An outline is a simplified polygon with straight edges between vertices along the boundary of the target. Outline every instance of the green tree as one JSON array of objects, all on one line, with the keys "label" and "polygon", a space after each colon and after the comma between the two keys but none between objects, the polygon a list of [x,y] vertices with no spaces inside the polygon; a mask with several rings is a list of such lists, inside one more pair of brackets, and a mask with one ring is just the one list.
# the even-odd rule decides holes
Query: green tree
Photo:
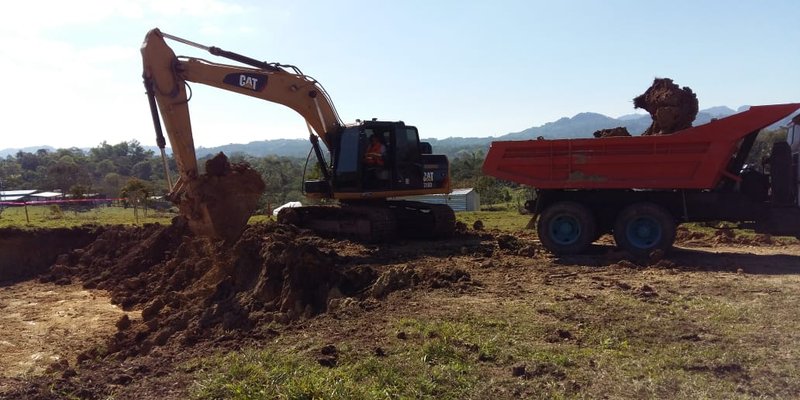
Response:
[{"label": "green tree", "polygon": [[450,168],[451,179],[454,187],[472,187],[476,186],[478,179],[482,176],[481,169],[485,156],[483,150],[478,150],[473,152],[460,155],[456,157],[451,161]]},{"label": "green tree", "polygon": [[788,129],[784,128],[779,128],[779,129],[768,131],[763,131],[758,135],[750,152],[746,160],[746,164],[757,165],[762,165],[763,160],[770,156],[773,144],[779,142],[786,141]]},{"label": "green tree", "polygon": [[47,172],[48,181],[51,188],[60,189],[66,191],[75,184],[88,184],[90,181],[86,168],[75,161],[75,156],[68,154],[64,154],[56,161],[49,166]]},{"label": "green tree", "polygon": [[151,162],[148,160],[143,160],[133,165],[131,173],[134,177],[144,180],[149,180],[153,172],[153,168]]},{"label": "green tree", "polygon": [[496,204],[502,202],[507,202],[511,201],[511,196],[509,190],[500,181],[495,178],[487,176],[482,176],[477,179],[474,187],[478,191],[482,203],[490,205]]},{"label": "green tree", "polygon": [[102,182],[101,189],[101,193],[105,195],[112,195],[121,191],[124,182],[124,178],[118,174],[114,172],[105,175]]},{"label": "green tree", "polygon": [[124,198],[129,204],[133,206],[134,211],[134,215],[137,221],[139,217],[138,210],[140,207],[144,207],[144,212],[146,217],[146,201],[152,192],[152,189],[148,183],[138,178],[130,178],[122,188],[120,192],[120,197]]},{"label": "green tree", "polygon": [[82,199],[89,193],[91,189],[87,186],[80,184],[76,184],[69,188],[69,193],[73,198],[78,199]]}]

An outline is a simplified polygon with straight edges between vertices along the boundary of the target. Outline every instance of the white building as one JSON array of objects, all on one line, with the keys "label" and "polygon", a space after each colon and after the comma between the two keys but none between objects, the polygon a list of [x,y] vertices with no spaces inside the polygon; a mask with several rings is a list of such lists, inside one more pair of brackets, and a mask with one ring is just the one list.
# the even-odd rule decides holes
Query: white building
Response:
[{"label": "white building", "polygon": [[424,195],[403,197],[399,199],[423,202],[433,204],[445,204],[450,206],[455,212],[466,211],[480,211],[480,200],[478,192],[473,188],[454,189],[450,194],[444,194]]}]

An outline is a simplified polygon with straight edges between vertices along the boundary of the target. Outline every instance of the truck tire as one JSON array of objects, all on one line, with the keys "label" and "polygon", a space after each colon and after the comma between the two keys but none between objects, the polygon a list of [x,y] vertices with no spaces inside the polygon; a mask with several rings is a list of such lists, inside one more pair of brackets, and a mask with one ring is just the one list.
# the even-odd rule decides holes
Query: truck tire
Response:
[{"label": "truck tire", "polygon": [[651,257],[655,251],[666,252],[672,247],[676,234],[676,222],[672,215],[662,207],[652,203],[643,202],[633,204],[624,209],[617,217],[614,229],[614,236],[616,244],[624,250],[636,257]]},{"label": "truck tire", "polygon": [[577,254],[586,251],[596,237],[596,220],[587,207],[579,203],[570,201],[561,201],[546,208],[539,217],[537,224],[537,230],[540,241],[545,248],[556,255],[564,255]]}]

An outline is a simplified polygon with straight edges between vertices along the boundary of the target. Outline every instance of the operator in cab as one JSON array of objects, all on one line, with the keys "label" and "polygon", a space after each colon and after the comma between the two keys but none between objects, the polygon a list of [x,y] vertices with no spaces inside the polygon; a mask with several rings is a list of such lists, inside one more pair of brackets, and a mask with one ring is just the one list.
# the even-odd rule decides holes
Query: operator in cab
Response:
[{"label": "operator in cab", "polygon": [[385,162],[384,159],[386,152],[386,148],[382,142],[379,134],[375,133],[370,138],[370,142],[369,146],[366,151],[364,157],[364,163],[368,166],[379,167],[383,167]]}]

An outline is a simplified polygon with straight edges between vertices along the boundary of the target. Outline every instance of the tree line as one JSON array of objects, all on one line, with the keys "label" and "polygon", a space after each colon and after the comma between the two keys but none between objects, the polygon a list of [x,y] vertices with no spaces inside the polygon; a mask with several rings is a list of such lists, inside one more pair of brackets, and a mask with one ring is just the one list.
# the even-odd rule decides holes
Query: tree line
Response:
[{"label": "tree line", "polygon": [[[54,150],[41,149],[34,152],[21,151],[0,160],[0,190],[14,190],[31,189],[51,191],[58,191],[78,197],[97,195],[104,198],[127,197],[133,193],[140,195],[162,195],[167,193],[167,182],[161,157],[134,140],[111,145],[106,142],[87,150],[74,147]],[[268,188],[262,201],[266,204],[273,205],[302,198],[301,185],[304,159],[274,156],[252,157],[242,154],[236,154],[230,157],[231,162],[247,162],[260,173]],[[175,159],[170,155],[167,162],[173,182],[178,176]],[[198,160],[201,171],[210,155]]]}]

